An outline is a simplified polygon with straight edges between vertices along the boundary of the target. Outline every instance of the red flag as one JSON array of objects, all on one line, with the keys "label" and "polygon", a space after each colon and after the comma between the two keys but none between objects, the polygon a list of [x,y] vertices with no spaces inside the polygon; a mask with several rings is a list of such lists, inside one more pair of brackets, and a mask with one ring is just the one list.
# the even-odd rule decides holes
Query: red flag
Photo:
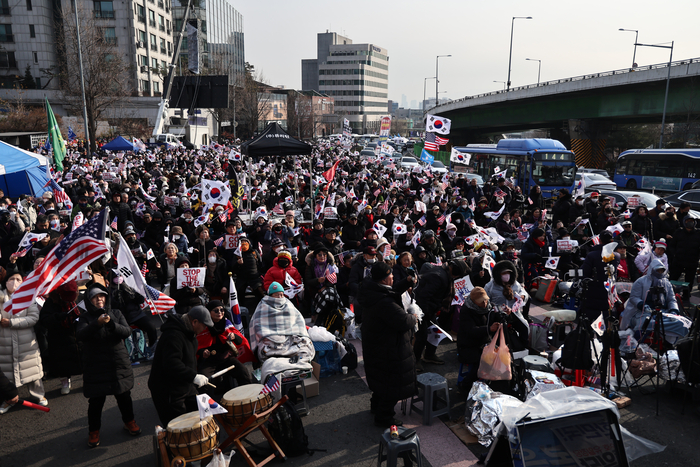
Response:
[{"label": "red flag", "polygon": [[332,182],[335,176],[336,170],[340,160],[337,160],[330,169],[322,173],[322,175],[328,182]]}]

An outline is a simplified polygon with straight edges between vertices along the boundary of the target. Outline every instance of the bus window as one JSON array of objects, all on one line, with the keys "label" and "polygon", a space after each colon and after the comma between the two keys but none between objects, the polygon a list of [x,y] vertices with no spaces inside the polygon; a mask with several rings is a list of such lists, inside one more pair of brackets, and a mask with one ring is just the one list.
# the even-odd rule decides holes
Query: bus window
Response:
[{"label": "bus window", "polygon": [[548,186],[568,186],[573,185],[575,171],[575,167],[570,165],[556,165],[556,163],[549,162],[544,164],[541,162],[533,162],[533,169],[532,178],[535,184],[537,184],[543,187]]}]

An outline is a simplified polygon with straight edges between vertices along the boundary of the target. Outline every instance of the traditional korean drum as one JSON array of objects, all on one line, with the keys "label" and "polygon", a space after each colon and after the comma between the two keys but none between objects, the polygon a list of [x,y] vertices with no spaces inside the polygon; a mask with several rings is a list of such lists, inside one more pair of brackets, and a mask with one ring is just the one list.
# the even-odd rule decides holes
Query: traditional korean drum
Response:
[{"label": "traditional korean drum", "polygon": [[223,415],[231,426],[236,427],[243,425],[248,418],[254,414],[263,412],[273,405],[273,400],[271,394],[260,394],[264,386],[259,384],[247,384],[249,385],[240,386],[225,393],[222,400],[221,405],[228,410],[228,414]]},{"label": "traditional korean drum", "polygon": [[168,446],[174,456],[183,456],[186,460],[200,458],[212,453],[217,448],[218,444],[217,436],[219,431],[219,427],[212,416],[200,420],[199,412],[192,412],[182,415],[174,419],[168,424],[165,441],[166,446]]}]

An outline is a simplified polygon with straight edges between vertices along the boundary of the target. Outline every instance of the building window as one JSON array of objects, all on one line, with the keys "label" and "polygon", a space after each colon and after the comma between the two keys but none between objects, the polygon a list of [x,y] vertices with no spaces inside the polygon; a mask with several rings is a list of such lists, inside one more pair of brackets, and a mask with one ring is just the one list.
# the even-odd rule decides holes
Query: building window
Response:
[{"label": "building window", "polygon": [[156,69],[158,68],[158,60],[155,58],[150,59],[152,60],[152,67]]},{"label": "building window", "polygon": [[154,93],[160,93],[160,87],[158,82],[156,81],[154,81],[153,84],[153,89]]},{"label": "building window", "polygon": [[149,9],[148,11],[149,17],[149,26],[154,27],[156,27],[155,14],[155,12],[154,11]]},{"label": "building window", "polygon": [[[0,15],[8,16],[12,13],[11,12],[9,4],[9,0],[0,0]],[[30,9],[32,8],[27,8]]]},{"label": "building window", "polygon": [[141,80],[141,87],[142,91],[147,93],[150,92],[149,80]]},{"label": "building window", "polygon": [[33,56],[33,60],[35,64],[38,64],[38,53],[36,52],[32,52]]},{"label": "building window", "polygon": [[138,41],[142,44],[138,44],[142,47],[145,47],[146,42],[147,42],[146,38],[146,34],[145,31],[139,30],[138,31]]},{"label": "building window", "polygon": [[117,43],[116,30],[114,27],[105,27],[107,28],[102,28],[103,30],[103,36],[106,44],[112,45],[116,45]]},{"label": "building window", "polygon": [[96,18],[110,19],[114,18],[114,10],[112,1],[93,1],[94,9],[94,13]]},{"label": "building window", "polygon": [[0,69],[17,68],[17,63],[15,59],[14,52],[0,52]]},{"label": "building window", "polygon": [[0,24],[0,42],[14,42],[14,37],[12,33],[12,25],[10,24]]},{"label": "building window", "polygon": [[140,55],[139,57],[140,61],[140,65],[143,66],[148,66],[148,57],[144,55]]},{"label": "building window", "polygon": [[37,89],[41,89],[41,78],[35,78],[36,88]]},{"label": "building window", "polygon": [[33,9],[32,6],[32,0],[26,0],[26,6],[28,11],[31,11]]},{"label": "building window", "polygon": [[157,42],[157,38],[154,34],[150,34],[150,46],[151,50],[156,51],[158,50]]},{"label": "building window", "polygon": [[145,7],[142,5],[137,4],[137,9],[136,7],[138,20],[140,22],[145,23],[146,20],[145,15]]},{"label": "building window", "polygon": [[166,54],[166,43],[165,39],[161,38],[160,39],[160,53],[162,54]]},{"label": "building window", "polygon": [[36,38],[35,27],[34,25],[29,25],[30,37],[31,38]]},{"label": "building window", "polygon": [[159,26],[159,30],[164,32],[165,30],[165,19],[163,15],[158,15]]}]

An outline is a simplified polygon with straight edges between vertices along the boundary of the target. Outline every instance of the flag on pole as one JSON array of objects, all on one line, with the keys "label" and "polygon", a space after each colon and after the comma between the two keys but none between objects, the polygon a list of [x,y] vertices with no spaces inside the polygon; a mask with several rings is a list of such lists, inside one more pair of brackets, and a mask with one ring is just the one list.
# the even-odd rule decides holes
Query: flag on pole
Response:
[{"label": "flag on pole", "polygon": [[68,129],[68,140],[71,141],[72,141],[78,138],[71,126],[69,126]]},{"label": "flag on pole", "polygon": [[387,230],[387,228],[378,221],[373,225],[372,229],[377,233],[378,237],[382,238]]},{"label": "flag on pole", "polygon": [[53,148],[53,156],[57,170],[62,172],[64,168],[63,163],[66,154],[65,143],[62,137],[59,127],[47,97],[45,101],[48,123],[48,140]]},{"label": "flag on pole", "polygon": [[49,254],[36,269],[29,274],[25,280],[13,294],[10,309],[12,314],[16,314],[27,308],[39,297],[46,295],[73,278],[83,268],[101,257],[109,251],[105,243],[105,236],[107,213],[106,209],[72,232],[53,248]]},{"label": "flag on pole", "polygon": [[176,304],[176,301],[167,295],[161,292],[147,284],[146,283],[145,289],[148,295],[147,297],[150,301],[150,307],[152,314],[162,314],[167,312],[173,308]]},{"label": "flag on pole", "polygon": [[330,182],[329,183],[333,181],[337,169],[338,163],[339,165],[340,160],[339,160],[334,163],[332,167],[326,171],[322,173],[322,175],[326,181]]},{"label": "flag on pole", "polygon": [[443,138],[439,136],[436,135],[435,137],[435,141],[439,147],[440,146],[447,145],[449,141],[449,139],[447,138]]},{"label": "flag on pole", "polygon": [[439,146],[437,142],[436,141],[436,137],[435,133],[430,132],[426,134],[424,145],[424,150],[431,151],[437,151],[439,150]]},{"label": "flag on pole", "polygon": [[426,117],[426,132],[433,132],[445,135],[450,134],[451,120],[443,117],[427,114]]},{"label": "flag on pole", "polygon": [[545,265],[546,268],[555,269],[557,268],[560,258],[560,257],[556,256],[558,257],[549,257]]},{"label": "flag on pole", "polygon": [[224,408],[215,401],[207,394],[201,394],[196,396],[200,420],[203,420],[214,415],[228,413],[228,409]]},{"label": "flag on pole", "polygon": [[115,216],[110,225],[110,228],[114,230],[117,230],[118,226],[118,216]]},{"label": "flag on pole", "polygon": [[284,295],[290,299],[304,291],[303,283],[297,284],[294,280],[289,274],[290,273],[285,272],[285,286]]},{"label": "flag on pole", "polygon": [[269,376],[268,380],[261,390],[260,394],[267,394],[275,391],[279,389],[280,385],[279,381],[274,374],[273,374]]},{"label": "flag on pole", "polygon": [[328,265],[325,271],[324,276],[331,284],[336,284],[337,282],[337,274],[338,270],[336,266],[332,265]]},{"label": "flag on pole", "polygon": [[406,233],[407,232],[407,228],[405,224],[399,223],[394,223],[392,227],[392,231],[393,235],[401,235]]},{"label": "flag on pole", "polygon": [[230,276],[229,293],[229,304],[231,308],[231,312],[233,317],[234,325],[239,331],[243,330],[240,308],[236,287],[232,276]]}]

